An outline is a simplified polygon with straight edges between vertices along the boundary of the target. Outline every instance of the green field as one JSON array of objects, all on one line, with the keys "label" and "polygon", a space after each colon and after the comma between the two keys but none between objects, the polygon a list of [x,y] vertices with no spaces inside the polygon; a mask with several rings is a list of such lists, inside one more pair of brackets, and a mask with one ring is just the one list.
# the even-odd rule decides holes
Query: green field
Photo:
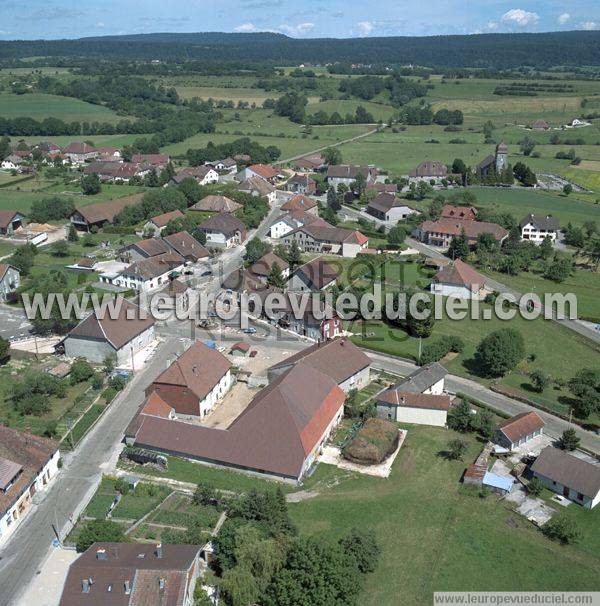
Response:
[{"label": "green field", "polygon": [[93,121],[116,123],[124,118],[111,110],[102,106],[90,104],[77,99],[39,93],[32,93],[21,95],[6,93],[0,93],[0,115],[6,118],[13,118],[26,116],[39,120],[49,117],[55,117],[68,122],[78,121],[83,122],[95,122]]},{"label": "green field", "polygon": [[431,605],[433,591],[552,591],[582,591],[595,589],[600,571],[599,512],[572,506],[565,512],[576,520],[584,535],[582,543],[576,546],[562,546],[548,540],[528,521],[511,510],[508,504],[491,495],[484,499],[465,490],[459,482],[465,466],[472,461],[481,449],[481,443],[467,436],[470,447],[464,462],[448,461],[438,455],[455,435],[451,430],[412,426],[387,480],[352,474],[332,483],[315,497],[290,505],[291,516],[303,533],[325,539],[338,538],[354,527],[373,530],[382,549],[378,568],[367,578],[360,604],[382,606],[400,604],[411,606]]}]

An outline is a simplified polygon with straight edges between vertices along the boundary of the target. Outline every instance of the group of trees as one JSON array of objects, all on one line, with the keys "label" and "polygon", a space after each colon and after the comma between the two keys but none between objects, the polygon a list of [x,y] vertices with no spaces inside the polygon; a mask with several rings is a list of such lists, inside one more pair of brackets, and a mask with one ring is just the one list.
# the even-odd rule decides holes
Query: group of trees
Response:
[{"label": "group of trees", "polygon": [[434,113],[428,104],[420,107],[412,106],[403,108],[398,114],[398,121],[405,124],[412,125],[428,125],[432,124],[445,125],[459,125],[463,123],[464,118],[463,113],[459,110],[450,110],[443,108]]},{"label": "group of trees", "polygon": [[11,387],[10,398],[15,409],[20,415],[30,415],[41,416],[51,410],[51,404],[50,397],[64,398],[66,395],[66,385],[62,380],[47,373],[39,371],[32,371],[26,373],[20,381],[13,382]]},{"label": "group of trees", "polygon": [[280,157],[281,153],[280,149],[275,146],[270,146],[264,147],[258,143],[246,137],[227,143],[216,144],[209,141],[205,148],[193,149],[188,149],[186,156],[188,161],[191,166],[199,166],[205,163],[239,155],[247,155],[250,159],[250,163],[270,163],[275,161]]},{"label": "group of trees", "polygon": [[466,399],[461,399],[459,403],[451,408],[449,412],[447,421],[450,428],[462,433],[473,432],[479,433],[484,439],[488,440],[492,438],[494,430],[494,417],[492,412],[485,408],[480,408],[475,415],[472,412],[471,406]]},{"label": "group of trees", "polygon": [[29,213],[29,219],[34,222],[41,223],[46,223],[50,221],[57,221],[67,219],[75,209],[73,201],[59,196],[52,196],[33,201]]},{"label": "group of trees", "polygon": [[[217,580],[224,602],[229,606],[246,606],[252,603],[260,603],[266,606],[345,604],[353,603],[361,590],[364,576],[376,568],[380,552],[372,532],[354,529],[337,541],[326,541],[300,537],[290,520],[284,495],[281,490],[262,492],[254,490],[227,503],[228,516],[214,542],[216,565],[219,576]],[[214,490],[204,488],[197,496],[207,503],[222,499]]]},{"label": "group of trees", "polygon": [[481,371],[485,376],[496,377],[500,377],[515,369],[525,356],[525,342],[522,334],[518,331],[511,328],[503,328],[490,333],[481,341],[476,350],[476,360]]}]

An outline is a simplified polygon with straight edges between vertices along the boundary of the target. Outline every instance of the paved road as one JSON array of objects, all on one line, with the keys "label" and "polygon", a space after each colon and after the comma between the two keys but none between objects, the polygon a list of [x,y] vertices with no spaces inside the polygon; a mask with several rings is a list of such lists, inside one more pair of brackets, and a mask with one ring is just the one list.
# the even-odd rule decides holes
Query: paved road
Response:
[{"label": "paved road", "polygon": [[[494,392],[474,381],[453,375],[447,375],[446,380],[446,388],[453,393],[461,392],[466,394],[512,416],[524,412],[535,411],[541,416],[546,424],[545,432],[553,437],[559,437],[565,429],[570,427],[568,422],[523,403]],[[388,356],[365,350],[368,355],[373,359],[375,368],[379,368],[402,375],[406,375],[416,370],[417,366],[409,361]],[[600,437],[595,433],[582,429],[576,425],[572,425],[581,439],[581,445],[600,456]]]},{"label": "paved road", "polygon": [[13,340],[19,340],[31,337],[32,326],[22,308],[9,306],[5,304],[0,304],[0,336],[6,339]]}]

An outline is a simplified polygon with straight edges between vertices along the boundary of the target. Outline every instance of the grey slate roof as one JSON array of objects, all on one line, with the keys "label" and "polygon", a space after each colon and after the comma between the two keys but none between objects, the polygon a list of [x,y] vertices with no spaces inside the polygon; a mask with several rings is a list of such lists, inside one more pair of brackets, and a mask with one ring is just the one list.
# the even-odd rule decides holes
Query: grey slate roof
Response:
[{"label": "grey slate roof", "polygon": [[542,216],[530,214],[521,220],[520,225],[521,228],[525,227],[528,224],[532,224],[537,230],[555,231],[559,231],[559,223],[557,219],[551,215]]},{"label": "grey slate roof", "polygon": [[398,390],[411,393],[422,393],[426,390],[445,377],[448,373],[446,369],[440,364],[436,362],[420,368],[407,377],[396,386]]}]

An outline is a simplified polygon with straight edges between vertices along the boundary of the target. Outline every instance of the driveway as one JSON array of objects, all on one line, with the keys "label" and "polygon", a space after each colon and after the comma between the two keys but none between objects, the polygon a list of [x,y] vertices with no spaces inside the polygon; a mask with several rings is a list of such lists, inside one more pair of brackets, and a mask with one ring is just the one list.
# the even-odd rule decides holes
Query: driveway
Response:
[{"label": "driveway", "polygon": [[27,318],[24,310],[19,307],[12,307],[4,304],[0,304],[0,336],[6,339],[13,341],[30,338],[33,327]]}]

